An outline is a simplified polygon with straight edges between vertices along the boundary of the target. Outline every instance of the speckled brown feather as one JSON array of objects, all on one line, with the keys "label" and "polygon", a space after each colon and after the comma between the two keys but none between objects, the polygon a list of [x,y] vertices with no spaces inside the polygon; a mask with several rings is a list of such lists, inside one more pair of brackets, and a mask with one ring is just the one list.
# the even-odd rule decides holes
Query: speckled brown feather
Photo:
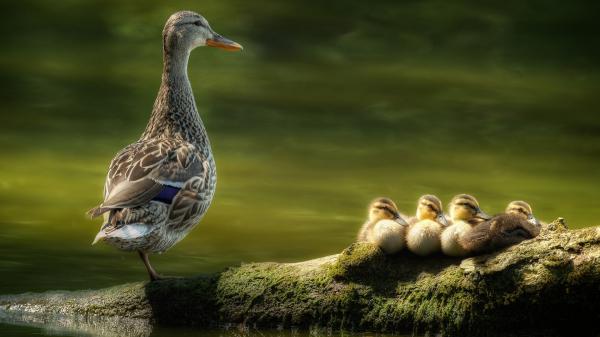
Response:
[{"label": "speckled brown feather", "polygon": [[93,218],[111,209],[139,206],[151,200],[161,191],[163,185],[169,185],[179,187],[193,177],[204,175],[205,166],[202,154],[197,151],[195,146],[186,142],[166,139],[154,139],[146,141],[140,141],[129,146],[123,151],[118,154],[111,164],[105,186],[105,199],[101,205],[93,209],[89,213]]},{"label": "speckled brown feather", "polygon": [[[125,250],[135,249],[146,252],[161,252],[166,250],[184,237],[199,221],[210,205],[216,186],[216,167],[207,133],[198,113],[190,83],[187,76],[187,65],[193,39],[185,39],[185,24],[199,20],[207,21],[194,12],[183,11],[170,16],[163,31],[164,50],[163,57],[164,65],[161,83],[147,127],[139,140],[120,151],[110,163],[104,190],[104,201],[88,213],[93,217],[106,213],[106,221],[103,229],[116,228],[129,225],[136,227],[147,236],[129,242],[121,238],[112,238],[114,245]],[[181,188],[169,205],[152,199],[162,190],[164,185]]]}]

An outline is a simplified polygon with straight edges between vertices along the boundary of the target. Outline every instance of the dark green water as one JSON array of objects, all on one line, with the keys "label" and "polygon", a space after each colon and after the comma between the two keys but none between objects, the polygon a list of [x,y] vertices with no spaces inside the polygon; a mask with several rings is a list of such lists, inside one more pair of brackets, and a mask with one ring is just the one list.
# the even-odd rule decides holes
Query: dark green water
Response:
[{"label": "dark green water", "polygon": [[[390,337],[391,335],[368,333],[341,333],[329,331],[283,331],[271,330],[267,331],[261,330],[239,330],[235,329],[219,330],[205,330],[178,328],[155,328],[151,333],[151,337],[255,337],[313,337],[317,336],[340,337]],[[39,335],[62,336],[68,337],[93,336],[106,336],[123,337],[119,335],[102,334],[102,332],[98,334],[72,332],[53,328],[19,326],[11,325],[0,326],[3,336],[20,337]],[[397,337],[404,337],[401,335],[393,335]]]},{"label": "dark green water", "polygon": [[[137,257],[102,246],[89,247],[101,222],[85,219],[84,212],[99,202],[106,168],[114,153],[137,138],[145,126],[159,84],[162,60],[160,35],[166,16],[179,9],[193,9],[205,15],[215,30],[245,45],[243,53],[229,53],[207,48],[196,49],[191,56],[189,73],[201,114],[208,129],[220,174],[215,201],[200,227],[165,255],[152,258],[157,269],[165,274],[191,275],[252,261],[297,261],[339,252],[351,242],[364,216],[366,203],[380,194],[394,198],[405,213],[412,213],[419,194],[435,193],[447,202],[455,193],[473,193],[489,213],[499,212],[514,198],[530,201],[538,218],[548,221],[562,215],[572,227],[596,225],[600,216],[600,37],[596,15],[600,5],[591,1],[504,1],[499,3],[428,1],[383,1],[379,3],[339,1],[210,1],[194,2],[50,1],[1,2],[2,49],[0,63],[0,293],[102,287],[146,278],[145,272]],[[12,335],[35,335],[41,331],[0,325]],[[186,336],[180,330],[159,335]]]}]

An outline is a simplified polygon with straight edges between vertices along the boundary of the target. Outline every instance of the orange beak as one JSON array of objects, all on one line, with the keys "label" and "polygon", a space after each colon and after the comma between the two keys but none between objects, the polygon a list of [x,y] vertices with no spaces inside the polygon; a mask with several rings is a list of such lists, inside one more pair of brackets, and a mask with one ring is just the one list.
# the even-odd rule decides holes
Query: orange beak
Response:
[{"label": "orange beak", "polygon": [[212,47],[220,48],[229,51],[238,51],[243,49],[243,47],[239,44],[220,35],[215,33],[213,37],[214,38],[208,39],[206,41],[206,45]]}]

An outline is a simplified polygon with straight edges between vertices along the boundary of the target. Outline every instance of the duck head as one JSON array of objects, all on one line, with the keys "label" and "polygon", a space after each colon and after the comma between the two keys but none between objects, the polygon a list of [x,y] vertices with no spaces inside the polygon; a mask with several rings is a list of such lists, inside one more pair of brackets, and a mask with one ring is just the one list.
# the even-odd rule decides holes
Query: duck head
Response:
[{"label": "duck head", "polygon": [[370,203],[368,214],[369,221],[375,222],[383,219],[393,220],[401,224],[406,225],[407,223],[400,215],[397,208],[395,204],[390,198],[381,197],[374,200]]},{"label": "duck head", "polygon": [[188,52],[197,47],[202,46],[207,46],[219,48],[230,51],[237,51],[243,49],[241,45],[220,35],[213,30],[206,19],[199,14],[189,11],[181,11],[175,13],[169,17],[163,30],[163,36],[164,48],[166,53],[178,50],[184,52]]},{"label": "duck head", "polygon": [[515,215],[527,220],[530,223],[537,226],[540,226],[540,223],[537,218],[534,217],[531,206],[527,202],[521,201],[511,201],[508,205],[504,213]]},{"label": "duck head", "polygon": [[473,196],[466,194],[461,194],[454,196],[449,205],[449,213],[452,220],[456,220],[463,221],[471,223],[476,223],[491,219],[491,217],[482,211],[477,200]]},{"label": "duck head", "polygon": [[430,220],[435,221],[440,224],[444,226],[448,225],[446,218],[443,211],[442,204],[440,199],[433,195],[423,195],[418,200],[416,216],[418,220]]}]

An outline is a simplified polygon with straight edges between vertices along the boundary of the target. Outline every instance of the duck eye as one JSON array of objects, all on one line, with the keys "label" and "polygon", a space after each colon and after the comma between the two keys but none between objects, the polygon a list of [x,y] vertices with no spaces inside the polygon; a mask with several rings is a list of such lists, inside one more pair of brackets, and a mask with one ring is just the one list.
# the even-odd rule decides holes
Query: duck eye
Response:
[{"label": "duck eye", "polygon": [[195,21],[194,23],[197,27],[198,26],[202,27],[203,25],[201,20],[197,20],[199,21]]}]

